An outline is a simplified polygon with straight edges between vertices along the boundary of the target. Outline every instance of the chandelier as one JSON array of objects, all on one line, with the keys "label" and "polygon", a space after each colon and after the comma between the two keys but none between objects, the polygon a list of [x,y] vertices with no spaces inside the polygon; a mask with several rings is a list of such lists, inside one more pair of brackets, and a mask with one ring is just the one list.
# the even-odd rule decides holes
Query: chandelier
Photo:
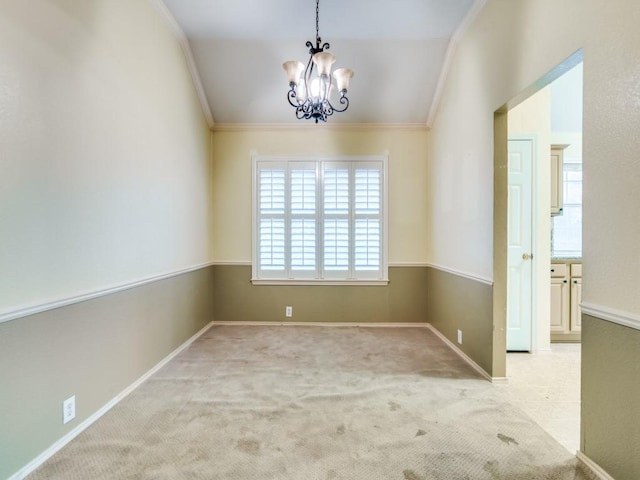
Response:
[{"label": "chandelier", "polygon": [[[322,43],[319,33],[319,0],[316,0],[316,40],[315,47],[311,41],[306,42],[310,55],[306,68],[302,62],[295,60],[284,62],[283,67],[287,75],[290,89],[287,96],[290,105],[294,107],[297,119],[315,119],[316,124],[320,120],[326,122],[327,118],[337,112],[344,112],[349,107],[349,99],[346,97],[350,79],[355,73],[347,68],[336,69],[333,73],[334,83],[331,73],[331,67],[335,60],[335,56],[327,51],[330,47],[329,43]],[[341,108],[336,107],[330,102],[330,97],[335,88],[338,92]]]}]

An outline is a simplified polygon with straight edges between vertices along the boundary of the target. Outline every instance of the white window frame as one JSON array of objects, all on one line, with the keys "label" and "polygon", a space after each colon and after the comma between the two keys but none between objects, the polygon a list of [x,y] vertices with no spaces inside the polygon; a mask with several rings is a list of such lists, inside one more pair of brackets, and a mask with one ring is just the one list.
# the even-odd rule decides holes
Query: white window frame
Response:
[{"label": "white window frame", "polygon": [[[301,157],[252,155],[252,284],[257,285],[388,285],[388,155],[348,156],[309,156]],[[299,272],[294,278],[286,265],[284,272],[276,272],[272,275],[259,269],[258,241],[257,237],[259,232],[258,197],[259,166],[264,165],[286,165],[285,196],[289,195],[290,181],[288,180],[291,167],[297,164],[303,166],[316,165],[316,178],[320,177],[319,185],[324,185],[323,169],[325,165],[364,165],[368,164],[382,165],[381,194],[381,271],[371,272],[361,271],[355,279],[354,260],[351,254],[348,275],[344,276],[336,272],[331,273],[323,272],[321,267],[322,261],[322,241],[317,244],[321,246],[316,249],[316,272]],[[350,251],[353,251],[355,221],[353,207],[349,213],[350,243]],[[321,202],[323,193],[316,190],[316,211],[324,207]],[[351,172],[350,202],[354,202],[353,198],[354,168]],[[316,223],[316,237],[323,238],[320,222]],[[285,255],[289,256],[290,241],[287,237],[285,241],[286,249]],[[285,211],[285,224],[290,221],[290,208]]]}]

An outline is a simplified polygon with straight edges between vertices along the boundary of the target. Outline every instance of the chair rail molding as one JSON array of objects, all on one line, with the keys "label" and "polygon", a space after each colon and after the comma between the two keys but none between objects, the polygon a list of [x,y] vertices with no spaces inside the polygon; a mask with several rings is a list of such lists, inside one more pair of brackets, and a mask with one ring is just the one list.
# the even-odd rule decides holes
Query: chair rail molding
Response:
[{"label": "chair rail molding", "polygon": [[603,320],[638,330],[640,330],[640,315],[590,303],[584,302],[580,305],[582,313]]},{"label": "chair rail molding", "polygon": [[148,277],[141,278],[130,282],[108,286],[100,289],[81,292],[71,296],[50,300],[45,302],[26,305],[4,312],[0,312],[0,323],[6,322],[35,314],[89,300],[112,294],[162,280],[166,279],[212,266],[214,262],[207,262],[205,263],[196,265],[182,269],[163,273]]}]

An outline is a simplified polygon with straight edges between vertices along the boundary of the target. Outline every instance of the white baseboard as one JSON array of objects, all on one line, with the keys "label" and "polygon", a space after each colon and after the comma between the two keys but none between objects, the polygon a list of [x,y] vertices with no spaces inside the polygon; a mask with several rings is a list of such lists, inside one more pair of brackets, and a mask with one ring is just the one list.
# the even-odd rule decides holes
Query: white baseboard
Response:
[{"label": "white baseboard", "polygon": [[493,384],[500,385],[505,385],[509,383],[508,377],[491,377],[491,381]]},{"label": "white baseboard", "polygon": [[427,327],[437,336],[452,349],[475,370],[482,376],[489,381],[493,383],[507,383],[507,377],[492,377],[481,367],[473,360],[468,356],[456,345],[452,342],[443,334],[430,324],[427,324]]},{"label": "white baseboard", "polygon": [[82,422],[76,427],[61,438],[21,469],[6,480],[21,480],[34,471],[46,461],[112,408],[140,385],[154,374],[185,349],[212,326],[214,322],[210,322],[205,326],[138,379],[97,411]]},{"label": "white baseboard", "polygon": [[370,327],[387,328],[428,328],[430,324],[422,322],[406,322],[402,323],[386,322],[359,323],[355,322],[283,322],[239,321],[212,321],[213,326],[283,326],[328,327],[359,327],[366,328]]},{"label": "white baseboard", "polygon": [[610,475],[596,463],[588,457],[581,451],[577,451],[576,454],[577,459],[592,473],[600,480],[614,480],[614,478]]}]

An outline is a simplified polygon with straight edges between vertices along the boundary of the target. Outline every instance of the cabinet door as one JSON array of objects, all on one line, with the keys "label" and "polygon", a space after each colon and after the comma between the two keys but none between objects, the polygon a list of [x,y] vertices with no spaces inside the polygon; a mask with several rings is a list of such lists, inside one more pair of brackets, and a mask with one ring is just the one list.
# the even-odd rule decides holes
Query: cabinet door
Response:
[{"label": "cabinet door", "polygon": [[551,265],[550,274],[551,278],[559,278],[563,279],[569,276],[569,270],[566,264],[564,264],[552,263]]},{"label": "cabinet door", "polygon": [[580,306],[581,300],[582,278],[571,278],[571,296],[570,303],[571,307],[570,324],[570,332],[581,332],[581,310]]},{"label": "cabinet door", "polygon": [[551,306],[550,319],[550,331],[553,333],[569,333],[569,289],[568,280],[565,278],[551,278],[550,293]]}]

